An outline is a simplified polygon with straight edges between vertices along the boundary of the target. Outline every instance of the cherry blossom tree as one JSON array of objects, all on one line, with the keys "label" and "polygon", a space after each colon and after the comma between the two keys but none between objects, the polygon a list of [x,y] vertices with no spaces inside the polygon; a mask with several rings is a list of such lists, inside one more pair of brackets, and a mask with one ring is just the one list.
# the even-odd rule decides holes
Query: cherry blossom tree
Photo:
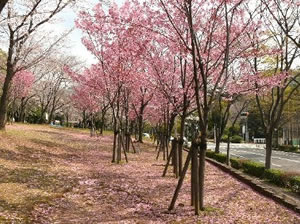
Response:
[{"label": "cherry blossom tree", "polygon": [[117,141],[120,132],[128,129],[129,106],[133,105],[130,101],[133,95],[131,89],[134,88],[141,90],[142,100],[146,100],[140,106],[140,108],[135,107],[138,113],[139,119],[142,120],[145,106],[148,104],[149,99],[143,98],[147,92],[141,85],[136,86],[137,80],[143,80],[141,74],[144,74],[144,68],[139,62],[139,56],[151,38],[141,32],[135,24],[134,20],[139,20],[133,16],[138,4],[137,1],[132,2],[127,1],[120,9],[116,4],[112,4],[107,13],[103,8],[101,3],[97,4],[93,10],[93,16],[86,12],[81,12],[80,17],[77,22],[77,27],[81,29],[88,34],[83,40],[84,44],[91,53],[98,59],[98,63],[91,68],[98,76],[101,81],[101,87],[105,92],[105,96],[109,103],[111,108],[114,120],[113,125],[114,133],[113,156],[112,162],[120,161],[121,150]]},{"label": "cherry blossom tree", "polygon": [[138,126],[138,141],[142,143],[143,141],[143,126],[145,110],[149,103],[152,99],[153,95],[153,93],[150,88],[149,90],[149,85],[141,85],[140,81],[136,87],[132,93],[134,96],[132,104],[132,107],[134,111],[137,120]]},{"label": "cherry blossom tree", "polygon": [[[165,1],[161,0],[156,2],[156,7],[162,9],[156,11],[159,20],[158,24],[168,30],[168,40],[175,44],[172,48],[184,53],[191,60],[192,68],[193,85],[195,94],[195,98],[199,120],[199,129],[201,133],[198,139],[194,139],[194,148],[200,147],[200,161],[193,159],[194,166],[197,171],[199,163],[199,175],[197,172],[192,175],[194,196],[193,195],[196,214],[198,214],[198,209],[204,209],[203,198],[205,159],[204,161],[207,142],[207,134],[208,116],[214,102],[216,95],[221,93],[225,89],[228,80],[231,75],[229,69],[240,56],[247,50],[252,47],[249,41],[249,37],[246,33],[252,31],[257,25],[251,17],[244,17],[246,11],[249,7],[249,1],[219,1],[215,2],[199,1]],[[178,193],[178,188],[177,188],[170,208],[172,209]],[[160,28],[161,33],[165,34],[164,30]],[[178,186],[183,182],[180,178]],[[192,154],[196,158],[198,153]],[[256,6],[254,10],[258,10]]]},{"label": "cherry blossom tree", "polygon": [[169,105],[166,109],[166,120],[165,124],[167,132],[166,135],[166,140],[167,147],[176,118],[179,114],[181,125],[180,124],[179,140],[178,155],[179,164],[178,171],[180,175],[182,168],[182,152],[185,122],[186,117],[193,111],[192,104],[193,106],[193,80],[190,74],[190,67],[188,63],[188,59],[179,54],[175,54],[171,49],[170,45],[156,41],[150,48],[145,61],[148,65],[148,70],[156,86],[156,88],[165,99]]},{"label": "cherry blossom tree", "polygon": [[23,111],[18,111],[17,108],[17,104],[19,100],[21,105],[22,103],[22,99],[26,98],[29,94],[32,88],[35,78],[34,74],[33,73],[29,71],[23,70],[24,71],[19,71],[14,77],[12,82],[12,86],[10,90],[11,92],[10,97],[11,95],[10,104],[10,114],[9,119],[12,120],[18,112],[23,113],[25,112]]},{"label": "cherry blossom tree", "polygon": [[[196,214],[204,208],[204,189],[205,155],[207,146],[208,118],[215,102],[219,102],[220,112],[224,111],[222,107],[222,101],[227,100],[227,104],[222,123],[223,131],[228,120],[230,108],[234,101],[244,94],[254,94],[257,99],[265,96],[267,92],[275,86],[281,88],[289,74],[285,68],[268,76],[265,62],[258,66],[259,62],[258,58],[263,59],[275,57],[279,58],[286,46],[278,47],[273,45],[267,35],[268,30],[262,22],[264,17],[260,10],[262,6],[260,1],[240,0],[197,1],[185,0],[176,1],[166,0],[154,0],[141,3],[136,0],[126,2],[120,8],[113,2],[106,11],[100,3],[95,6],[92,13],[81,12],[77,21],[77,26],[87,34],[82,40],[87,49],[97,58],[98,62],[85,71],[83,86],[79,87],[83,99],[94,94],[97,98],[102,93],[96,92],[101,89],[105,98],[109,103],[113,118],[114,140],[112,162],[119,162],[121,157],[121,132],[127,133],[128,127],[128,119],[138,119],[140,135],[144,117],[155,124],[162,124],[169,139],[176,116],[181,116],[181,141],[184,133],[184,120],[195,108],[198,118],[197,125],[200,132],[193,140],[192,147],[188,155],[169,209],[173,208],[190,161],[192,162],[192,182],[191,195]],[[221,129],[219,136],[223,135]],[[289,58],[286,52],[285,58]]]}]

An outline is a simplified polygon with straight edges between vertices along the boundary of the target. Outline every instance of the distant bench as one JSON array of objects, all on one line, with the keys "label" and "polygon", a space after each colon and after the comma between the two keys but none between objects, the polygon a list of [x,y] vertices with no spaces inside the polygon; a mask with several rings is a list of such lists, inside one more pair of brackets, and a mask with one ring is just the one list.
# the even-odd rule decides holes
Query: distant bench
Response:
[{"label": "distant bench", "polygon": [[264,144],[266,143],[266,139],[264,138],[254,138],[253,140],[256,145],[256,148],[265,149],[265,145]]},{"label": "distant bench", "polygon": [[255,144],[265,144],[266,143],[266,139],[264,138],[255,138],[253,139]]}]

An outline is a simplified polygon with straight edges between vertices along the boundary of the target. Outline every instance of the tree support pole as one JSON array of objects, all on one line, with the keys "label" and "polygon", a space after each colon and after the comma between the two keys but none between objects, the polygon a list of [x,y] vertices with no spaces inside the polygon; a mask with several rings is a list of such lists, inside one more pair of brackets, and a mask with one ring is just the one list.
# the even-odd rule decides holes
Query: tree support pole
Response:
[{"label": "tree support pole", "polygon": [[179,194],[180,189],[181,189],[183,182],[185,176],[189,166],[191,158],[191,150],[190,150],[187,156],[184,167],[183,166],[182,176],[179,178],[177,186],[175,191],[170,205],[168,209],[169,211],[173,209],[174,209],[175,204]]},{"label": "tree support pole", "polygon": [[168,167],[170,163],[170,161],[173,156],[174,150],[172,146],[171,151],[168,157],[167,162],[164,169],[162,177],[165,177]]}]

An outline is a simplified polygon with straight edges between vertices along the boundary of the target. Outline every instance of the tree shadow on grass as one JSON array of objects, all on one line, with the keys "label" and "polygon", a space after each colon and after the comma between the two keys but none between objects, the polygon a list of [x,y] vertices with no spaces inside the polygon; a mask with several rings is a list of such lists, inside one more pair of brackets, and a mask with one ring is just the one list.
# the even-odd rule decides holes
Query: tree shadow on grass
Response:
[{"label": "tree shadow on grass", "polygon": [[[47,134],[52,138],[55,139],[64,139],[64,141],[75,141],[83,143],[84,142],[90,142],[91,140],[89,136],[89,133],[81,133],[81,134],[86,136],[86,138],[82,138],[78,139],[73,137],[68,131],[67,133],[60,131],[60,132],[44,130],[34,130],[34,132],[42,133]],[[77,134],[79,133],[75,132],[73,133]]]},{"label": "tree shadow on grass", "polygon": [[[74,161],[81,158],[78,154],[80,151],[80,153],[84,151],[83,150],[79,148],[72,147],[62,143],[59,143],[45,140],[37,139],[31,139],[32,142],[36,144],[43,146],[42,147],[47,146],[45,147],[50,148],[49,152],[45,150],[43,150],[45,155],[46,154],[50,157],[63,159],[67,161]],[[97,154],[97,157],[99,157],[99,159],[105,159],[109,161],[112,159],[112,156],[107,154]],[[57,154],[51,153],[51,148],[56,148],[60,149],[64,151],[64,153],[61,153]],[[93,150],[101,150],[103,149],[97,148]],[[88,154],[85,154],[84,157],[88,157]],[[124,155],[122,153],[122,159],[124,159]],[[78,142],[82,143],[83,139]],[[36,151],[39,152],[39,150]]]},{"label": "tree shadow on grass", "polygon": [[48,173],[48,172],[33,168],[29,168],[9,169],[4,167],[0,167],[0,177],[1,175],[0,183],[15,183],[26,184],[27,187],[32,188],[40,189],[44,191],[56,193],[63,193],[68,191],[79,182],[77,179],[68,175],[56,174]]},{"label": "tree shadow on grass", "polygon": [[50,165],[54,164],[52,159],[57,158],[61,157],[60,156],[49,152],[45,150],[27,147],[25,146],[16,146],[17,152],[0,148],[0,158],[4,159],[4,160],[16,162],[17,166],[18,164],[26,165],[41,164],[46,165]]},{"label": "tree shadow on grass", "polygon": [[61,197],[64,193],[69,192],[78,184],[78,178],[59,173],[57,174],[47,172],[36,168],[22,168],[10,169],[0,166],[0,213],[4,211],[14,215],[21,222],[17,222],[13,217],[12,220],[5,220],[0,214],[0,224],[2,219],[8,223],[31,223],[32,219],[32,212],[37,204],[49,204],[57,198]]},{"label": "tree shadow on grass", "polygon": [[[49,148],[49,151],[45,150],[35,149],[30,149],[36,152],[50,157],[64,159],[68,160],[72,160],[80,157],[75,153],[79,151],[80,150],[73,147],[68,146],[64,144],[59,143],[45,140],[37,139],[31,139],[32,142],[36,144],[43,146],[41,147],[45,147]],[[52,149],[56,148],[59,149],[65,153],[51,153],[51,147]]]}]

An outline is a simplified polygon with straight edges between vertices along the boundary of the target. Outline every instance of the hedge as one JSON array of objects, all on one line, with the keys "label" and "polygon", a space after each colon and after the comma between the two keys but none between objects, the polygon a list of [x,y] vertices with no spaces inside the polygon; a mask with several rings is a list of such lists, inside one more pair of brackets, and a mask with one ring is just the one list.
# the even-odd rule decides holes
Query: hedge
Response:
[{"label": "hedge", "polygon": [[234,143],[240,143],[244,140],[243,139],[242,137],[238,135],[234,135],[233,137],[232,135],[231,142]]},{"label": "hedge", "polygon": [[[281,187],[286,187],[299,194],[300,194],[300,176],[297,174],[282,171],[274,169],[265,169],[264,165],[261,163],[259,163],[248,160],[236,158],[230,158],[231,166],[232,167],[236,169],[240,169],[244,172],[248,174],[259,178],[268,180],[269,182]],[[218,153],[209,150],[206,152],[206,156],[215,160],[219,162],[224,163],[226,162],[226,154]]]},{"label": "hedge", "polygon": [[242,167],[242,163],[245,161],[237,158],[230,158],[231,167],[235,168],[236,169],[241,169]]},{"label": "hedge", "polygon": [[242,163],[242,168],[245,173],[255,176],[260,178],[261,177],[264,175],[265,168],[263,164],[247,160],[243,162]]},{"label": "hedge", "polygon": [[212,158],[219,162],[224,163],[226,162],[226,155],[221,153],[216,153],[212,151],[207,151],[206,154],[207,157]]},{"label": "hedge", "polygon": [[282,187],[284,187],[288,186],[286,178],[284,178],[284,174],[283,172],[279,170],[269,169],[270,170],[265,170],[264,174],[264,178],[269,180],[270,182]]},{"label": "hedge", "polygon": [[[242,137],[238,135],[234,135],[233,137],[232,135],[230,142],[233,143],[240,143],[244,140],[243,139]],[[223,135],[221,139],[222,142],[227,142],[228,140],[228,135]]]},{"label": "hedge", "polygon": [[282,145],[278,146],[278,148],[280,151],[293,152],[297,152],[298,150],[298,148],[294,146],[290,145]]},{"label": "hedge", "polygon": [[300,176],[297,176],[290,178],[289,184],[291,185],[289,186],[292,190],[293,191],[299,194],[300,194]]}]

